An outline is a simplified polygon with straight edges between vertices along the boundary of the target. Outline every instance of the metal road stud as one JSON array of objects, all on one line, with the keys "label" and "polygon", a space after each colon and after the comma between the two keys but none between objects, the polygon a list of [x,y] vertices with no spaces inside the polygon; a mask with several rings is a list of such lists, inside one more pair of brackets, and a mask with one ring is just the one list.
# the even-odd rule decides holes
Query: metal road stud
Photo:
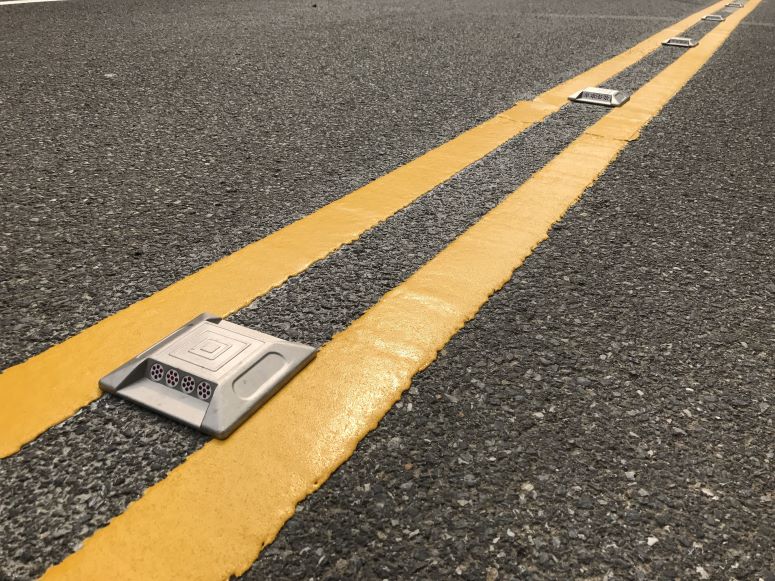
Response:
[{"label": "metal road stud", "polygon": [[620,106],[628,100],[630,96],[622,91],[596,87],[589,87],[574,93],[569,98],[569,100],[576,102],[600,105],[611,107],[615,107]]},{"label": "metal road stud", "polygon": [[711,14],[703,17],[702,20],[716,22],[720,22],[725,20],[724,16],[720,14]]},{"label": "metal road stud", "polygon": [[136,357],[101,379],[99,383],[102,390],[122,397],[221,439],[230,434],[316,356],[317,348],[290,342],[225,321],[216,316],[204,313]]},{"label": "metal road stud", "polygon": [[689,48],[697,46],[698,42],[688,37],[672,37],[662,42],[663,45],[668,46],[673,46],[678,47]]},{"label": "metal road stud", "polygon": [[726,7],[729,8],[740,8],[744,6],[743,3],[739,2],[733,2],[726,4]]}]

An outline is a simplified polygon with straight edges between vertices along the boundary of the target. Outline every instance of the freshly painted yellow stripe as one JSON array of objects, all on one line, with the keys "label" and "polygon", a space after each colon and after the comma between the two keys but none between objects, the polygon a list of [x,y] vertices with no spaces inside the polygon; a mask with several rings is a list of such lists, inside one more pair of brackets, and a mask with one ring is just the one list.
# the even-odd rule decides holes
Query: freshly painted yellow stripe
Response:
[{"label": "freshly painted yellow stripe", "polygon": [[[595,124],[538,173],[407,280],[321,349],[313,362],[227,441],[212,441],[189,458],[106,527],[96,532],[78,551],[47,572],[43,579],[222,579],[244,572],[292,514],[296,503],[321,485],[399,398],[417,372],[429,365],[443,346],[509,278],[554,224],[619,154],[628,141],[607,134],[626,126],[637,131],[626,108],[615,110]],[[633,96],[642,124],[656,114],[717,49],[742,18],[760,2],[752,1]]]},{"label": "freshly painted yellow stripe", "polygon": [[724,5],[722,1],[686,18],[626,51],[528,102],[522,102],[431,151],[304,218],[238,251],[109,317],[58,345],[0,374],[0,385],[4,403],[0,410],[0,458],[15,453],[23,445],[100,395],[97,383],[99,378],[205,310],[226,317],[360,235],[529,127],[560,108],[572,92],[604,81],[637,61],[660,45],[663,38],[679,33],[709,11]]}]

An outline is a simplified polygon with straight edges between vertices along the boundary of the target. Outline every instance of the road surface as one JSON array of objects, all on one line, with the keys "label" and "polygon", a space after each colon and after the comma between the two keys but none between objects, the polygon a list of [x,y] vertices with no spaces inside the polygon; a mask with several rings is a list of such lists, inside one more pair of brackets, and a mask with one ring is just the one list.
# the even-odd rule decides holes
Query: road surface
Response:
[{"label": "road surface", "polygon": [[[12,441],[0,466],[0,578],[87,577],[110,561],[120,579],[155,570],[160,578],[182,578],[189,558],[203,578],[320,578],[775,579],[775,501],[773,401],[775,397],[775,110],[768,87],[774,74],[775,9],[769,0],[727,10],[725,23],[703,22],[704,2],[521,2],[173,1],[69,1],[0,6],[0,67],[2,234],[3,391],[38,390],[51,420],[10,403],[5,413],[32,430]],[[685,30],[705,47],[727,26],[729,35],[656,111],[580,191],[581,196],[509,271],[508,281],[478,302],[463,328],[445,338],[429,366],[417,364],[390,406],[368,408],[381,419],[375,429],[354,406],[338,426],[365,425],[352,439],[353,454],[341,452],[315,422],[302,427],[320,450],[320,474],[294,502],[265,500],[270,510],[251,509],[249,499],[268,485],[217,459],[264,450],[245,434],[280,414],[272,401],[220,448],[204,435],[112,396],[92,395],[96,382],[79,377],[86,360],[103,376],[102,343],[77,344],[84,330],[163,292],[172,283],[221,264],[225,256],[305,219],[521,102],[530,101],[693,15]],[[567,103],[528,123],[373,223],[228,313],[230,321],[331,351],[349,329],[457,244],[488,214],[558,160],[610,112],[607,108]],[[658,46],[602,77],[601,84],[634,93],[681,67],[690,51]],[[54,374],[69,372],[45,359],[56,345],[67,350],[84,401],[70,410],[48,386]],[[151,517],[145,507],[181,481],[189,490],[201,486],[202,498]],[[147,527],[180,544],[180,553],[155,554],[132,534]],[[303,481],[301,467],[273,464],[267,482]],[[214,516],[225,532],[186,532],[179,523]],[[204,305],[232,281],[186,290]],[[470,262],[472,286],[490,266],[486,254]],[[114,324],[103,337],[120,348],[131,334]],[[374,384],[367,376],[353,401],[365,400]],[[207,494],[226,490],[229,511]],[[196,468],[201,457],[212,458],[210,471]],[[14,370],[30,371],[21,387]],[[308,235],[299,246],[322,244]]]}]

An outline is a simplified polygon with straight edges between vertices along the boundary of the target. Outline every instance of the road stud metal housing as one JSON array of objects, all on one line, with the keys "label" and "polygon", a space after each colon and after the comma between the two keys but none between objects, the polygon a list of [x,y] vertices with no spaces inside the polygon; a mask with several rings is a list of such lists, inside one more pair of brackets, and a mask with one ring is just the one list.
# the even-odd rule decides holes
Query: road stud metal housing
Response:
[{"label": "road stud metal housing", "polygon": [[570,95],[569,101],[614,107],[620,106],[628,100],[630,96],[622,91],[596,87],[589,87]]},{"label": "road stud metal housing", "polygon": [[290,342],[225,321],[216,316],[205,313],[185,325],[158,343],[101,379],[100,388],[221,439],[229,435],[316,356],[317,348]]},{"label": "road stud metal housing", "polygon": [[702,20],[707,21],[720,22],[725,20],[724,16],[720,14],[712,14],[704,16],[703,16]]},{"label": "road stud metal housing", "polygon": [[668,46],[672,46],[685,48],[689,48],[697,46],[698,42],[688,37],[672,37],[662,42],[663,45]]}]

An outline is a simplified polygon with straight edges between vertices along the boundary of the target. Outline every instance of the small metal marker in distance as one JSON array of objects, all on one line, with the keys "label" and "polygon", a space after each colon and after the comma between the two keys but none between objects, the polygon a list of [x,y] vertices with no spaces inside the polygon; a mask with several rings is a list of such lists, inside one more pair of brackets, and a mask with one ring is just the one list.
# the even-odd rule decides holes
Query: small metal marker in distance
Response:
[{"label": "small metal marker in distance", "polygon": [[744,6],[741,2],[732,2],[728,4],[725,6],[728,8],[740,8]]},{"label": "small metal marker in distance", "polygon": [[708,21],[719,22],[723,21],[726,19],[720,14],[711,14],[703,17],[702,20]]},{"label": "small metal marker in distance", "polygon": [[672,37],[662,42],[663,45],[667,46],[671,46],[688,48],[695,47],[698,43],[692,39],[687,37]]},{"label": "small metal marker in distance", "polygon": [[621,91],[596,87],[589,87],[570,95],[569,100],[576,102],[600,105],[611,107],[616,107],[621,105],[629,99],[629,95]]},{"label": "small metal marker in distance", "polygon": [[277,338],[223,320],[216,316],[204,313],[100,380],[101,389],[127,399],[221,439],[230,434],[316,356],[317,349]]}]

